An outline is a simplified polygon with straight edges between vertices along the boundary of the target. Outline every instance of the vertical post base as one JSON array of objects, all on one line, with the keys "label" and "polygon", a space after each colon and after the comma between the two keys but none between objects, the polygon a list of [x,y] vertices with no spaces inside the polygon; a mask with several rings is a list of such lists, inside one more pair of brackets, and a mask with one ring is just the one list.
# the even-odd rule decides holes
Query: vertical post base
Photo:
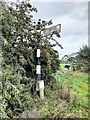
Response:
[{"label": "vertical post base", "polygon": [[40,81],[39,82],[39,86],[40,98],[43,99],[44,99],[44,81],[42,80]]},{"label": "vertical post base", "polygon": [[44,89],[40,89],[40,99],[44,99]]}]

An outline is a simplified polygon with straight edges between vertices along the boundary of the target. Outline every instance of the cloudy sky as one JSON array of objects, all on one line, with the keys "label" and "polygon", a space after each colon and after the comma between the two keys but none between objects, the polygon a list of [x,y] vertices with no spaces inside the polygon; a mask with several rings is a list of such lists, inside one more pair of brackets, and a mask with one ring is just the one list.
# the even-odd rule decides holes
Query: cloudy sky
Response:
[{"label": "cloudy sky", "polygon": [[[32,5],[36,7],[38,10],[38,12],[33,14],[34,15],[34,19],[38,19],[40,18],[44,20],[51,20],[52,18],[53,24],[54,25],[61,24],[61,34],[60,32],[61,38],[57,38],[57,39],[62,45],[64,49],[62,50],[58,47],[54,48],[59,51],[60,57],[60,58],[65,55],[71,54],[73,52],[77,52],[83,45],[88,44],[88,1],[80,0],[77,2],[64,2],[60,1],[55,2],[55,0],[52,2],[46,2],[43,0],[43,2],[36,2],[32,2],[34,0],[31,0],[31,1]],[[16,0],[12,0],[10,1],[14,1]],[[9,1],[11,0],[7,0]]]}]

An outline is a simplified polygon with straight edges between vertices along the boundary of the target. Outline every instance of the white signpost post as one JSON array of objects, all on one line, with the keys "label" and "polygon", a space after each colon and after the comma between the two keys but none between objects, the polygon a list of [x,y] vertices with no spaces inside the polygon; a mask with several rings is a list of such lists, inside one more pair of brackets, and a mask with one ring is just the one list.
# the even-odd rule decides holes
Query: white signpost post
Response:
[{"label": "white signpost post", "polygon": [[[41,80],[41,67],[40,54],[40,48],[37,48],[37,59],[36,72],[38,83],[36,86],[36,91],[39,91],[40,95],[40,98],[43,99],[44,99],[44,80]],[[61,32],[61,24],[60,24],[53,26],[49,28],[47,28],[44,30],[43,30],[41,34],[44,36],[42,37],[46,37],[52,35],[52,33],[56,32],[59,33]]]}]

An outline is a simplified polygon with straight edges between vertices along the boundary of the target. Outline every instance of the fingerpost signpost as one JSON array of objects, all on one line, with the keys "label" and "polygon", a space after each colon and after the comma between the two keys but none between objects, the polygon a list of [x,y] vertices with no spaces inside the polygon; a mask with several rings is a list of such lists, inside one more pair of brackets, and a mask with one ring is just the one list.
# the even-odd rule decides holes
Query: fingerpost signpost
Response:
[{"label": "fingerpost signpost", "polygon": [[[36,91],[39,91],[40,97],[42,99],[44,99],[44,80],[41,80],[41,64],[40,55],[41,51],[39,46],[38,45],[37,49],[36,53],[37,51],[36,55],[37,61],[36,60],[37,65],[36,66],[36,76],[37,82],[36,87]],[[53,26],[49,28],[46,28],[46,29],[42,31],[42,36],[45,37],[50,36],[56,32],[59,33],[61,32],[61,24],[59,24],[54,26]]]}]

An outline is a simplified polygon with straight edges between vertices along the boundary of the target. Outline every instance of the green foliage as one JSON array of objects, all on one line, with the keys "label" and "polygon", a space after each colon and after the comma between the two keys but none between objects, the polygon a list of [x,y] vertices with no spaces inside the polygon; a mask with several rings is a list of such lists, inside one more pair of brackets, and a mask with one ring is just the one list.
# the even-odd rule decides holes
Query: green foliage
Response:
[{"label": "green foliage", "polygon": [[[75,53],[72,53],[68,59],[68,60],[72,65],[73,70],[75,71],[76,70],[80,70],[82,72],[89,72],[90,70],[90,61],[89,63],[90,55],[90,47],[86,45],[85,45],[81,48],[80,49],[76,54],[76,56]],[[75,56],[73,56],[74,54]]]},{"label": "green foliage", "polygon": [[24,79],[25,79],[25,77],[23,77],[20,73],[24,72],[24,69],[19,66],[18,65],[18,69],[19,70],[15,69],[15,67],[8,65],[6,65],[5,68],[2,69],[2,77],[1,75],[2,83],[2,88],[3,92],[2,101],[3,102],[5,101],[4,105],[5,103],[4,111],[5,109],[5,114],[10,117],[13,117],[13,115],[17,114],[18,108],[20,112],[27,109],[30,109],[33,103],[33,100],[30,94],[30,88],[32,87],[32,83],[33,83],[32,79],[28,78],[26,79],[29,79],[29,81],[28,85],[21,84],[20,81]]},{"label": "green foliage", "polygon": [[63,86],[67,85],[70,81],[69,82],[69,78],[68,74],[65,74],[63,73],[59,70],[58,70],[55,75],[55,76],[57,83]]},{"label": "green foliage", "polygon": [[73,71],[80,70],[82,72],[89,72],[90,70],[90,61],[89,63],[90,55],[90,46],[86,45],[85,45],[81,48],[80,49],[77,53],[73,53],[70,55],[65,55],[62,59],[62,64],[63,62],[70,63],[72,65],[72,69]]},{"label": "green foliage", "polygon": [[76,57],[77,60],[80,61],[80,66],[82,67],[82,71],[87,72],[89,72],[90,70],[90,61],[89,63],[90,55],[90,47],[86,45],[81,48],[80,49],[77,56]]},{"label": "green foliage", "polygon": [[40,106],[39,104],[41,111],[41,116],[42,118],[46,118],[51,117],[52,112],[56,107],[58,103],[56,99],[56,95],[55,90],[53,92],[48,86],[45,90],[45,93],[46,99],[43,100],[39,102]]},{"label": "green foliage", "polygon": [[76,92],[79,97],[79,99],[78,103],[82,106],[88,108],[88,75],[84,73],[79,74],[81,73],[75,73],[75,76],[74,74],[73,80],[71,85],[72,89]]},{"label": "green foliage", "polygon": [[[43,25],[43,21],[39,19],[36,23],[32,21],[32,12],[37,12],[37,9],[31,5],[29,1],[25,1],[20,3],[17,2],[16,4],[12,3],[11,5],[0,3],[1,9],[1,14],[0,19],[2,23],[2,40],[1,38],[2,44],[2,51],[1,55],[3,59],[2,60],[1,65],[2,63],[2,71],[0,72],[0,76],[2,80],[1,91],[2,89],[3,95],[2,97],[1,97],[3,109],[1,111],[2,115],[1,118],[5,118],[8,117],[12,118],[19,113],[25,110],[30,110],[32,107],[33,103],[33,99],[31,95],[31,89],[34,88],[35,82],[36,62],[36,55],[35,51],[38,45],[41,49],[41,55],[42,73],[42,77],[46,79],[47,81],[52,77],[52,73],[55,73],[60,63],[58,53],[52,49],[51,45],[49,42],[49,38],[43,37],[41,34],[41,29],[45,29],[46,25],[49,25],[53,23],[51,22],[46,22]],[[44,46],[41,44],[44,43]]]}]

